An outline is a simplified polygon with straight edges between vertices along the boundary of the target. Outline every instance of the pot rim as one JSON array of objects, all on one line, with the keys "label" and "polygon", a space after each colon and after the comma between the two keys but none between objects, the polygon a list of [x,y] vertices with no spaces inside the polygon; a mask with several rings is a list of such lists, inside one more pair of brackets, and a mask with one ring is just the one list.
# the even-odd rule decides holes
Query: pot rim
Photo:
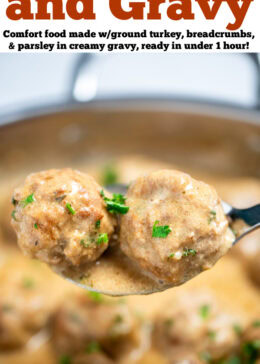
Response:
[{"label": "pot rim", "polygon": [[98,111],[111,110],[120,111],[127,110],[128,112],[135,111],[145,112],[149,111],[168,112],[180,112],[191,115],[199,115],[229,119],[237,122],[251,124],[260,127],[260,111],[255,109],[230,103],[220,102],[205,99],[201,99],[182,97],[174,97],[165,95],[155,96],[142,96],[127,97],[127,96],[118,97],[96,98],[95,100],[84,102],[73,101],[53,103],[47,103],[29,107],[22,108],[13,112],[0,115],[0,131],[8,127],[15,126],[19,123],[30,121],[35,118],[69,112],[84,110],[93,110],[98,109]]}]

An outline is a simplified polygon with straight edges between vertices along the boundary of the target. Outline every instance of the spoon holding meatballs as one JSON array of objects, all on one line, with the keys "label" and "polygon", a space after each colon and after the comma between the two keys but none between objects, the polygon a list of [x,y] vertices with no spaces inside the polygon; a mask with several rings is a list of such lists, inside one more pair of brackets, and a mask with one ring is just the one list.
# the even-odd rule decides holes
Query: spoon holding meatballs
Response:
[{"label": "spoon holding meatballs", "polygon": [[131,184],[125,196],[117,193],[111,194],[99,185],[91,176],[71,169],[45,171],[29,175],[22,186],[14,191],[13,200],[12,226],[16,232],[20,248],[27,255],[47,263],[57,273],[85,288],[111,295],[147,294],[180,285],[204,271],[211,268],[230,248],[235,239],[234,233],[229,227],[229,221],[224,212],[221,201],[214,188],[203,182],[197,181],[185,173],[173,170],[161,170],[139,178]]}]

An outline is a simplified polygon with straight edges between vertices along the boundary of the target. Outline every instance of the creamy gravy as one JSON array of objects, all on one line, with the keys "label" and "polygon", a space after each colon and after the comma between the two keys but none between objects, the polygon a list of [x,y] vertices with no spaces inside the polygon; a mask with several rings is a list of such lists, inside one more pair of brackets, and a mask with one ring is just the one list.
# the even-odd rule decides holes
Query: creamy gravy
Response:
[{"label": "creamy gravy", "polygon": [[[221,259],[214,268],[200,275],[182,286],[148,296],[131,296],[126,298],[127,302],[134,310],[148,319],[155,317],[165,304],[169,303],[184,292],[203,287],[212,291],[228,309],[238,313],[247,321],[260,316],[260,291],[247,276],[243,262],[237,258],[235,252],[231,251],[228,255]],[[51,272],[49,268],[40,263],[35,263],[22,256],[13,244],[2,238],[0,258],[0,286],[1,294],[12,288],[12,280],[25,276],[33,276],[41,288],[41,292],[48,296],[49,303],[53,309],[74,291],[81,291],[81,288],[76,287]],[[215,186],[223,199],[238,206],[246,206],[260,198],[260,182],[250,179],[237,180],[233,179],[207,178],[203,172],[201,178]],[[0,352],[0,363],[7,364],[57,363],[57,359],[51,345],[50,341],[44,342],[39,341],[39,347],[32,345],[28,348],[7,353]],[[133,157],[118,161],[118,176],[123,183],[134,179],[141,173],[169,166],[162,163],[138,157]],[[104,264],[96,264],[91,269],[95,276],[96,282],[91,281],[91,273],[87,279],[90,285],[98,286],[99,282],[103,285],[106,280],[108,287],[111,282],[108,274],[112,266],[107,264],[108,258]],[[152,349],[139,359],[138,364],[164,364],[168,362],[163,356]],[[135,269],[130,275],[125,275],[121,262],[115,264],[118,280],[117,285],[123,287],[126,281],[132,286],[136,277]],[[87,171],[92,169],[92,174],[96,177],[100,175],[101,165],[94,168],[84,165],[83,170]],[[2,186],[1,194],[4,198],[10,192],[10,186]],[[127,175],[127,162],[132,167]],[[146,285],[150,278],[145,278]],[[123,166],[121,174],[120,166]],[[196,177],[200,176],[199,171]],[[13,181],[12,186],[17,182]],[[129,359],[128,363],[133,362]]]}]

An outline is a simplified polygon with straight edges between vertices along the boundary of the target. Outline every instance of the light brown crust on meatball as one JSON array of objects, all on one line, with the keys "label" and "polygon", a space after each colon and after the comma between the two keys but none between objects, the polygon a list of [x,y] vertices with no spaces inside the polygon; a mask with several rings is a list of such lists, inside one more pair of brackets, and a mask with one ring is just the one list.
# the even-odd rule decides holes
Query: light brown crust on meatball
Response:
[{"label": "light brown crust on meatball", "polygon": [[50,170],[32,174],[27,177],[23,186],[15,190],[13,197],[15,205],[15,213],[12,224],[17,234],[19,246],[25,254],[43,261],[51,265],[62,267],[70,266],[77,267],[82,264],[94,261],[107,249],[109,243],[98,243],[98,236],[105,233],[109,238],[114,231],[115,219],[107,212],[105,204],[100,194],[101,188],[92,177],[72,169],[63,169],[59,170]]},{"label": "light brown crust on meatball", "polygon": [[[137,262],[145,270],[161,280],[177,285],[181,284],[190,279],[202,271],[211,268],[216,262],[221,257],[228,251],[234,238],[233,234],[228,230],[228,222],[224,214],[220,200],[214,188],[202,182],[194,180],[187,174],[172,170],[161,170],[139,178],[129,187],[126,204],[129,208],[129,212],[121,218],[120,243],[125,254]],[[160,226],[168,225],[172,231],[164,238],[152,237],[153,227],[157,220]],[[184,254],[189,249],[193,249],[193,254]]]}]

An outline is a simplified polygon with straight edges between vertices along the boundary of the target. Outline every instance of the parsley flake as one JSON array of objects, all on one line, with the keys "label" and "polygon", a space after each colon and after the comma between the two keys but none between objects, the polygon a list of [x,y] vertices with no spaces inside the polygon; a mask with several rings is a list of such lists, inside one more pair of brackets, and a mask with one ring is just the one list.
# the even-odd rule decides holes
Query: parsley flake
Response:
[{"label": "parsley flake", "polygon": [[102,233],[101,235],[100,233],[96,242],[97,245],[102,245],[100,244],[106,243],[104,244],[108,243],[109,240],[108,237],[107,233]]},{"label": "parsley flake", "polygon": [[82,239],[80,242],[80,246],[81,245],[85,248],[89,247],[89,243],[84,243],[86,242]]},{"label": "parsley flake", "polygon": [[254,327],[260,327],[260,320],[255,320],[252,325]]},{"label": "parsley flake", "polygon": [[98,229],[100,228],[101,220],[97,220],[95,224],[95,228]]},{"label": "parsley flake", "polygon": [[98,303],[100,303],[104,301],[104,299],[102,295],[102,294],[99,293],[94,291],[89,291],[88,294],[89,297],[94,301]]},{"label": "parsley flake", "polygon": [[172,229],[167,225],[162,226],[158,226],[159,222],[160,221],[156,220],[153,226],[152,237],[161,238],[166,238],[172,231]]},{"label": "parsley flake", "polygon": [[106,165],[103,171],[102,178],[102,184],[106,186],[112,184],[117,183],[118,179],[118,174],[114,166],[112,165]]},{"label": "parsley flake", "polygon": [[62,355],[59,359],[59,364],[71,364],[72,362],[71,357],[67,355]]},{"label": "parsley flake", "polygon": [[113,198],[112,199],[105,197],[105,195],[103,189],[100,193],[106,203],[106,207],[107,209],[110,213],[119,214],[125,214],[129,211],[129,207],[125,205],[126,198],[121,194],[113,194]]},{"label": "parsley flake", "polygon": [[34,225],[35,230],[36,229],[38,229],[38,224],[36,222]]},{"label": "parsley flake", "polygon": [[239,336],[242,334],[242,329],[240,325],[238,324],[234,324],[233,327],[234,332]]},{"label": "parsley flake", "polygon": [[15,218],[16,210],[13,210],[11,214],[11,217],[16,221],[17,221],[16,216]]},{"label": "parsley flake", "polygon": [[68,210],[69,214],[75,215],[75,213],[76,213],[74,209],[71,205],[70,203],[66,203],[66,209]]},{"label": "parsley flake", "polygon": [[20,202],[21,206],[24,208],[29,204],[34,202],[35,201],[34,194],[30,194],[30,195],[25,198],[25,199]]},{"label": "parsley flake", "polygon": [[204,320],[208,318],[210,313],[210,306],[206,304],[204,305],[202,305],[199,309],[199,313],[202,319],[204,319]]},{"label": "parsley flake", "polygon": [[182,256],[185,257],[190,256],[188,255],[195,256],[197,253],[197,251],[193,249],[189,248],[184,248],[183,251]]},{"label": "parsley flake", "polygon": [[96,353],[101,351],[101,349],[99,343],[96,341],[92,341],[87,345],[86,349],[86,353],[91,354]]},{"label": "parsley flake", "polygon": [[168,255],[168,259],[170,259],[174,258],[175,254],[176,253],[172,253]]},{"label": "parsley flake", "polygon": [[216,211],[215,210],[211,210],[210,213],[210,217],[209,215],[208,222],[209,224],[214,220],[216,219]]},{"label": "parsley flake", "polygon": [[25,277],[23,280],[22,284],[24,288],[29,289],[30,289],[34,288],[35,284],[35,283],[33,279],[28,277]]}]

